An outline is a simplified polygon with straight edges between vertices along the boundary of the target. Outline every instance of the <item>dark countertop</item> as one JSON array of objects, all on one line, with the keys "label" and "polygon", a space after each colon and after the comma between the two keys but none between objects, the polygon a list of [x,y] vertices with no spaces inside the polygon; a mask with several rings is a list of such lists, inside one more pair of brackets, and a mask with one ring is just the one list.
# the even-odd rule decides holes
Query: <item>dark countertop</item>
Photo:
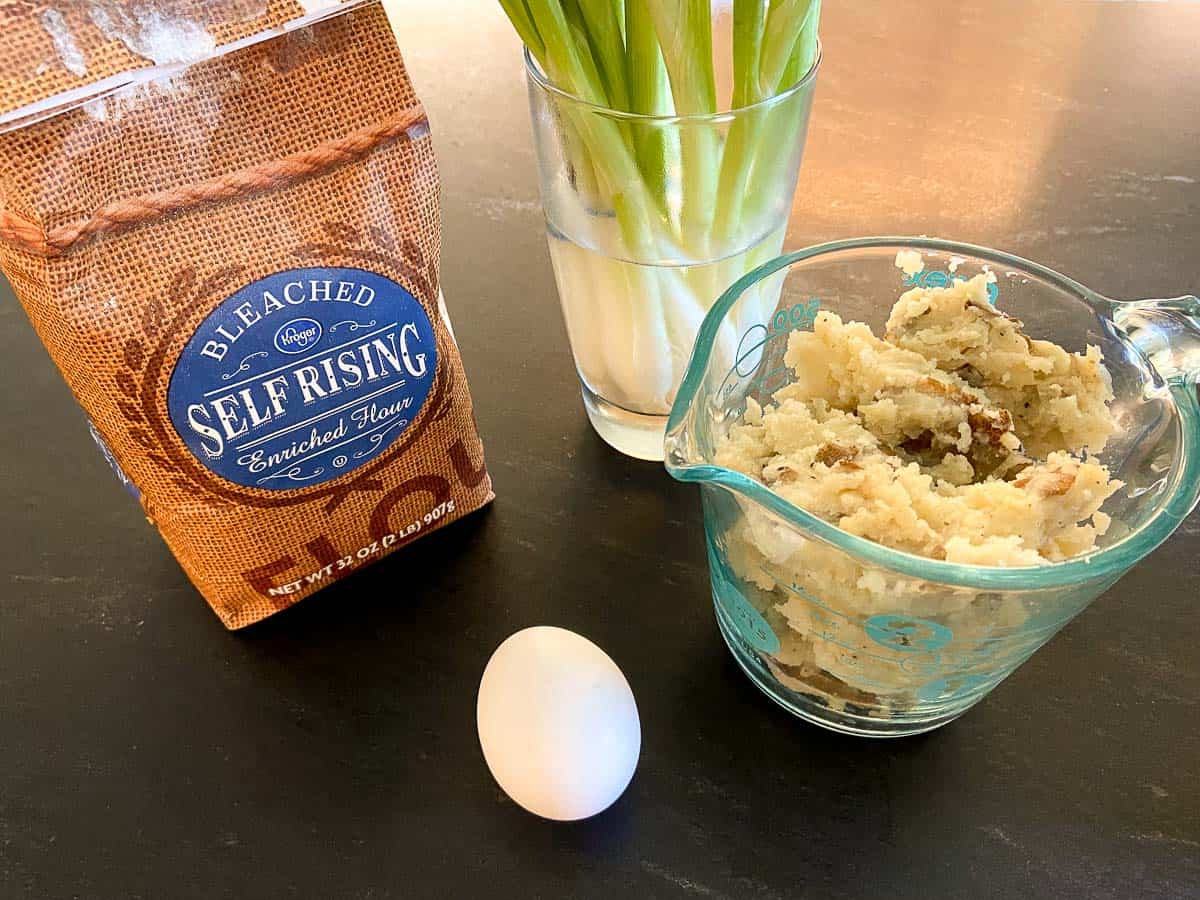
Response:
[{"label": "dark countertop", "polygon": [[[742,677],[718,636],[710,606],[697,491],[611,451],[588,429],[578,393],[543,239],[517,45],[495,4],[481,0],[464,9],[425,2],[407,17],[404,49],[433,120],[445,182],[445,292],[457,325],[499,498],[491,510],[426,539],[244,634],[225,633],[95,451],[75,406],[7,289],[0,291],[0,510],[0,897],[17,898],[746,897],[1186,898],[1200,896],[1200,615],[1200,520],[1197,516],[965,717],[932,735],[883,743],[832,735],[788,717]],[[869,233],[925,233],[988,244],[1037,259],[1115,297],[1157,296],[1200,291],[1200,4],[1003,2],[826,3],[825,60],[789,243]],[[645,738],[639,771],[622,801],[595,821],[556,826],[526,815],[500,794],[483,764],[474,729],[474,691],[489,652],[514,629],[557,623],[593,638],[623,667],[639,701]]]}]

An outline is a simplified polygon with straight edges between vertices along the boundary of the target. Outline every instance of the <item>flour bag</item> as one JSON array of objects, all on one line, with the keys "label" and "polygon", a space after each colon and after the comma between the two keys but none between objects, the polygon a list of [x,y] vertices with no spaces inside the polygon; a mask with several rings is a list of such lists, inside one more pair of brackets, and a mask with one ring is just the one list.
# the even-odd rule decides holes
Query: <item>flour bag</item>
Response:
[{"label": "flour bag", "polygon": [[41,339],[91,421],[94,437],[201,593],[228,628],[248,626],[493,499],[461,360],[441,302],[439,183],[427,120],[409,80],[383,10],[377,2],[298,2],[294,0],[149,0],[145,2],[0,0],[0,263]]}]

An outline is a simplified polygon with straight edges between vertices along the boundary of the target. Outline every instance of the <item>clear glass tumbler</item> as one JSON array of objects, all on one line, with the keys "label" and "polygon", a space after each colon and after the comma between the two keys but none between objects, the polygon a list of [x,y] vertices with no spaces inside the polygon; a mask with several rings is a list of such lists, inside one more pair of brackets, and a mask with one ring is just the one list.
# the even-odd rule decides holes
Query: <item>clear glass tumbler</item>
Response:
[{"label": "clear glass tumbler", "polygon": [[[670,418],[666,465],[674,478],[701,484],[712,589],[719,628],[739,664],[763,691],[794,714],[834,730],[868,736],[895,736],[931,730],[964,713],[1172,532],[1200,498],[1200,301],[1194,295],[1162,300],[1114,301],[1036,263],[984,248],[927,239],[871,238],[820,245],[771,261],[731,287],[708,314]],[[865,322],[880,335],[895,298],[912,285],[939,286],[989,270],[996,275],[993,303],[1024,322],[1027,333],[1077,351],[1096,344],[1111,375],[1118,428],[1099,457],[1124,485],[1102,507],[1113,521],[1096,550],[1061,562],[1010,568],[967,565],[915,556],[851,535],[791,504],[751,478],[713,463],[715,444],[733,422],[740,421],[750,397],[763,405],[795,376],[782,360],[790,332],[810,328],[819,310],[832,310],[844,319]],[[920,254],[924,268],[907,274],[895,266],[900,251]],[[779,302],[765,314],[760,301],[765,283]]]},{"label": "clear glass tumbler", "polygon": [[551,84],[527,52],[525,56],[534,139],[552,263],[587,413],[596,432],[616,449],[636,458],[661,460],[665,424],[700,324],[713,302],[733,281],[780,252],[795,190],[819,60],[793,87],[753,105],[704,116],[652,116],[627,113],[583,101]]}]

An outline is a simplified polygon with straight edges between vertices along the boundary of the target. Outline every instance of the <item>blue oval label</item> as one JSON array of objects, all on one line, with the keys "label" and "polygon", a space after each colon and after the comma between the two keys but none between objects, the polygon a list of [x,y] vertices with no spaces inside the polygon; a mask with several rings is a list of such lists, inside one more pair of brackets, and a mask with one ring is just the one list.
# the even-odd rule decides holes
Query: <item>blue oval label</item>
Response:
[{"label": "blue oval label", "polygon": [[344,268],[307,268],[280,272],[246,286],[225,300],[206,317],[183,349],[168,386],[168,411],[175,429],[196,458],[212,472],[239,485],[270,490],[290,490],[320,484],[350,472],[379,455],[401,435],[417,415],[430,394],[438,361],[433,327],[421,304],[397,282],[364,270]]},{"label": "blue oval label", "polygon": [[322,324],[313,318],[301,317],[284,324],[275,332],[274,345],[279,352],[293,355],[305,352],[315,346],[321,339],[323,332]]}]

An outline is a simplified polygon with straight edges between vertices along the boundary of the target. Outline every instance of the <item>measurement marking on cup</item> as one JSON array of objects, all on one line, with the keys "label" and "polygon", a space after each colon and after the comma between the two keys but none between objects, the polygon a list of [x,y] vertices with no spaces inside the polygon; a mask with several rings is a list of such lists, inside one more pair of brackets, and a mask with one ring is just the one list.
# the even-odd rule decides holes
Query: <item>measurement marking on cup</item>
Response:
[{"label": "measurement marking on cup", "polygon": [[902,662],[895,659],[895,658],[875,653],[860,647],[846,643],[826,634],[821,634],[822,639],[829,643],[851,652],[856,656],[868,658],[894,664],[903,668]]},{"label": "measurement marking on cup", "polygon": [[779,579],[776,574],[760,564],[760,570],[778,584],[810,603],[848,622],[855,621],[852,617],[826,605],[794,582],[786,582]]},{"label": "measurement marking on cup", "polygon": [[964,693],[988,682],[989,678],[983,675],[973,674],[964,674],[962,675],[953,675],[927,683],[918,690],[917,695],[918,700],[925,702],[930,702],[942,699],[948,695]]},{"label": "measurement marking on cup", "polygon": [[[916,617],[886,614],[872,617],[861,626],[865,636],[879,645],[906,654],[903,658],[886,655],[838,639],[832,630],[826,627],[815,633],[817,638],[848,651],[856,656],[890,663],[913,675],[925,674],[947,663],[939,651],[953,639],[953,631],[938,623]],[[768,569],[760,564],[759,569],[781,587],[815,607],[858,629],[860,624],[855,618],[826,605],[795,583],[781,581]]]},{"label": "measurement marking on cup", "polygon": [[763,617],[745,598],[737,589],[730,585],[718,584],[719,595],[718,599],[735,622],[744,639],[756,649],[767,654],[779,653],[781,646],[777,636]]},{"label": "measurement marking on cup", "polygon": [[938,650],[953,640],[953,632],[939,623],[925,619],[897,614],[874,615],[864,623],[864,629],[868,637],[880,644],[906,653]]},{"label": "measurement marking on cup", "polygon": [[[794,304],[789,308],[779,309],[772,315],[770,327],[759,322],[750,326],[742,334],[733,367],[726,374],[717,393],[724,391],[726,396],[732,392],[731,378],[736,375],[738,381],[750,376],[760,363],[764,355],[763,348],[780,338],[786,338],[792,331],[812,326],[821,307],[821,299],[814,297],[806,301]],[[747,338],[759,332],[764,336],[755,345],[745,347]],[[757,358],[749,366],[750,371],[742,371],[743,364],[756,354]],[[750,385],[762,386],[764,375],[759,375]],[[787,367],[781,367],[768,374],[785,371]]]}]

